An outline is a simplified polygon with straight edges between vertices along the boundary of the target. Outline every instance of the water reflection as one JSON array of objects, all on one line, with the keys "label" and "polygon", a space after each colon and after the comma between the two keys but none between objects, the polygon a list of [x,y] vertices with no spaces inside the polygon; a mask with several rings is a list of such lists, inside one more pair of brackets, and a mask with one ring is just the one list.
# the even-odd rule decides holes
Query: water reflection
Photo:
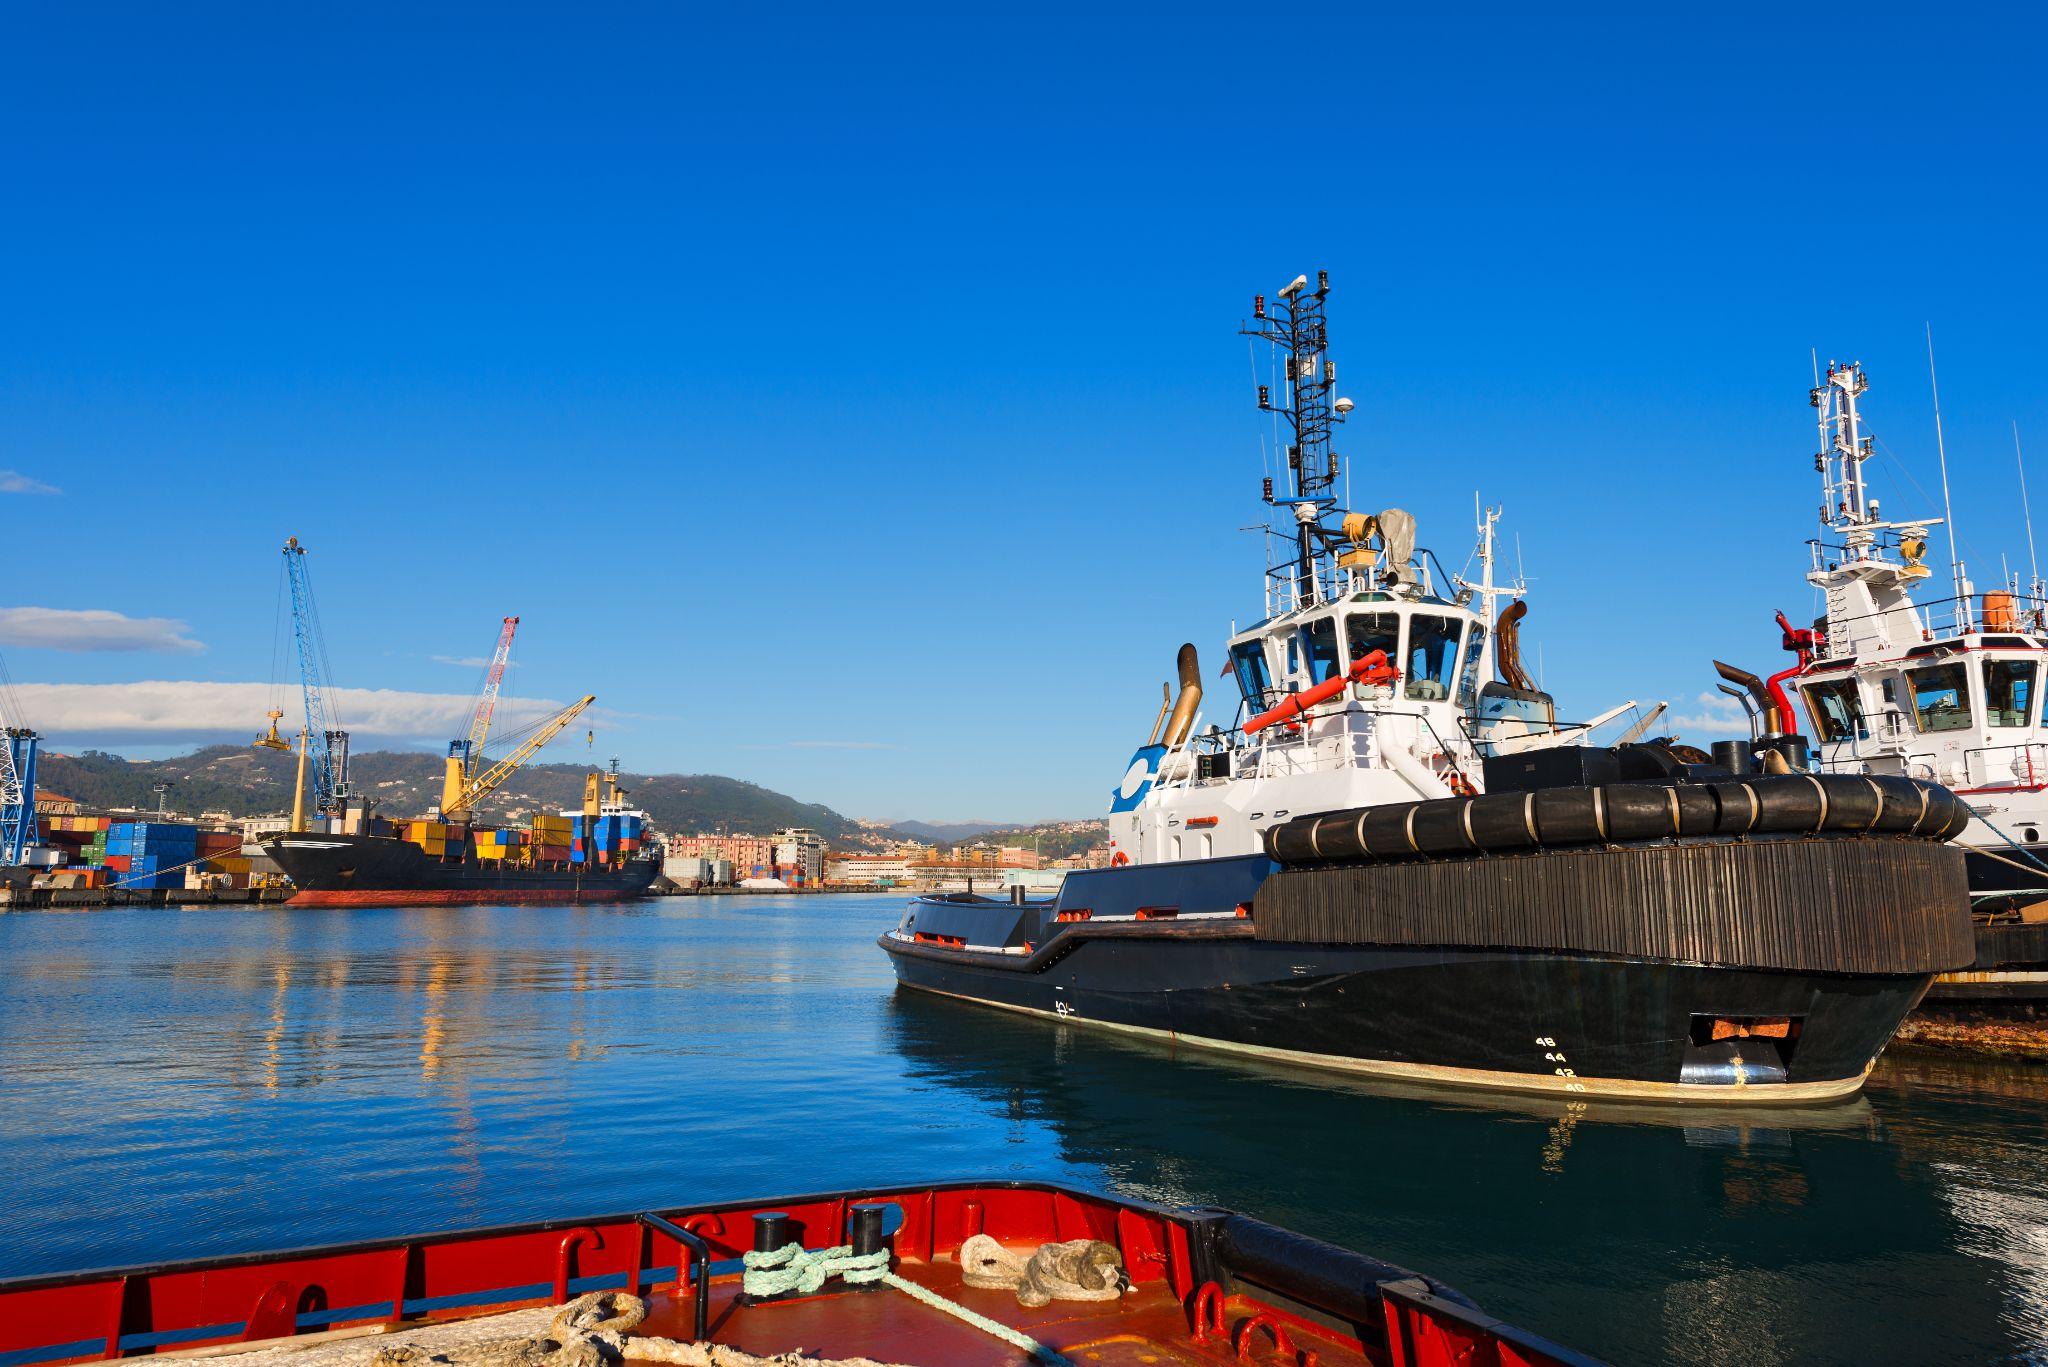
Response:
[{"label": "water reflection", "polygon": [[[1932,1128],[1947,1148],[1975,1142],[1923,1114],[1908,1092],[1793,1108],[1675,1107],[1564,1098],[1480,1096],[1416,1085],[1309,1073],[1027,1020],[941,999],[900,993],[891,1010],[895,1041],[916,1074],[976,1105],[1052,1128],[1066,1161],[1111,1172],[1125,1185],[1168,1201],[1223,1203],[1432,1272],[1480,1296],[1490,1310],[1623,1359],[1734,1363],[1983,1360],[2005,1350],[2001,1323],[2040,1345],[2038,1263],[2009,1242],[1988,1248],[1968,1227],[1981,1217],[1956,1206],[1963,1185],[1920,1143]],[[2040,1212],[2006,1183],[1988,1194],[2006,1228],[2043,1229]],[[2038,1164],[2042,1138],[2036,1129],[2023,1140]]]},{"label": "water reflection", "polygon": [[0,1276],[710,1200],[963,1175],[1052,1177],[1176,1202],[1228,1204],[1434,1272],[1538,1331],[1627,1362],[1985,1361],[2048,1350],[2043,1248],[2048,1176],[2041,1073],[1887,1061],[1864,1100],[1803,1110],[1673,1109],[1565,1097],[1485,1098],[1160,1049],[954,1003],[896,995],[872,936],[898,916],[898,899],[728,897],[613,908],[320,912],[148,911],[0,916],[0,1189]]}]

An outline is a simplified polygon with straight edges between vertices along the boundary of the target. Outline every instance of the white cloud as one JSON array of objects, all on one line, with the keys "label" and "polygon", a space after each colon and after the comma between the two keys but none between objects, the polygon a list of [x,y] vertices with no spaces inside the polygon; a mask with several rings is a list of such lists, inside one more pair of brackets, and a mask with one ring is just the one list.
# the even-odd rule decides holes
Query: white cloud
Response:
[{"label": "white cloud", "polygon": [[0,469],[0,493],[13,494],[52,495],[61,493],[60,489],[10,469]]},{"label": "white cloud", "polygon": [[[435,664],[454,664],[466,670],[486,670],[493,664],[481,656],[427,656]],[[506,660],[506,669],[515,671],[518,666],[518,660]]]},{"label": "white cloud", "polygon": [[1699,694],[1697,702],[1701,710],[1696,714],[1670,716],[1667,725],[1683,739],[1690,739],[1690,733],[1703,733],[1707,739],[1748,738],[1750,730],[1746,712],[1734,698],[1715,692]]},{"label": "white cloud", "polygon": [[[266,723],[266,713],[274,704],[286,712],[286,729],[300,708],[298,688],[265,684],[176,681],[146,681],[110,684],[18,683],[14,689],[26,722],[44,733],[170,739],[258,733]],[[473,696],[338,687],[327,694],[332,719],[356,735],[408,740],[444,740],[466,730],[474,704]],[[494,728],[500,736],[536,724],[557,712],[563,704],[547,699],[501,699],[496,710]]]},{"label": "white cloud", "polygon": [[133,618],[110,610],[72,610],[25,606],[0,608],[0,644],[74,652],[119,652],[142,651],[194,653],[205,650],[203,643],[189,637],[190,626],[181,620],[157,617]]}]

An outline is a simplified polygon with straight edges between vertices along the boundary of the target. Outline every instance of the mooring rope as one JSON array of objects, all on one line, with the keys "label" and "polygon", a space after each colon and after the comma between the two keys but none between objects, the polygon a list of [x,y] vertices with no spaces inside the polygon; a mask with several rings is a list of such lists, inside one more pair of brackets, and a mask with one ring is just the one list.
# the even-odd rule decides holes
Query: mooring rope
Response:
[{"label": "mooring rope", "polygon": [[882,1281],[917,1300],[954,1317],[1018,1348],[1048,1367],[1075,1367],[1071,1360],[1020,1331],[977,1313],[941,1295],[890,1272],[883,1275]]},{"label": "mooring rope", "polygon": [[816,1293],[831,1276],[838,1276],[852,1285],[884,1284],[1017,1348],[1047,1367],[1075,1367],[1071,1360],[1019,1330],[978,1313],[942,1295],[899,1276],[888,1268],[889,1254],[885,1248],[868,1255],[854,1255],[850,1244],[811,1252],[795,1242],[769,1253],[744,1252],[742,1290],[750,1296],[772,1296],[792,1291],[802,1294]]},{"label": "mooring rope", "polygon": [[831,1276],[840,1276],[849,1283],[857,1285],[881,1281],[887,1274],[888,1254],[886,1248],[867,1255],[854,1255],[850,1244],[809,1252],[796,1242],[769,1253],[747,1251],[743,1256],[742,1288],[746,1295],[767,1297],[794,1291],[800,1294],[815,1294]]}]

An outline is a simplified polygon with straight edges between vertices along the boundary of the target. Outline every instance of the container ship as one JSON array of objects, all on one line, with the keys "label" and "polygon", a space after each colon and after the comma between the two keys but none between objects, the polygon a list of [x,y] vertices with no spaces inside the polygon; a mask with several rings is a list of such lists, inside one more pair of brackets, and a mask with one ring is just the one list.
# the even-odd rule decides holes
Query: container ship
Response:
[{"label": "container ship", "polygon": [[368,818],[359,831],[296,832],[279,835],[263,846],[297,887],[291,906],[415,905],[473,903],[565,903],[619,901],[644,896],[659,871],[659,862],[644,850],[645,813],[625,806],[613,776],[605,776],[611,795],[590,811],[535,815],[525,827],[495,827],[437,820],[390,821]]},{"label": "container ship", "polygon": [[[298,763],[290,828],[261,846],[297,888],[291,905],[336,906],[519,902],[558,903],[620,901],[644,895],[659,872],[659,861],[644,850],[645,813],[627,806],[615,758],[608,772],[587,774],[581,808],[535,815],[522,827],[492,826],[475,820],[480,805],[596,700],[588,694],[514,738],[508,755],[487,764],[484,757],[519,617],[505,616],[466,732],[448,745],[440,804],[424,819],[398,821],[377,817],[349,778],[349,733],[336,724],[327,702],[332,686],[302,547],[294,536],[282,548],[306,719],[297,744]],[[293,747],[277,731],[283,710],[273,707],[257,748],[289,752]]]}]

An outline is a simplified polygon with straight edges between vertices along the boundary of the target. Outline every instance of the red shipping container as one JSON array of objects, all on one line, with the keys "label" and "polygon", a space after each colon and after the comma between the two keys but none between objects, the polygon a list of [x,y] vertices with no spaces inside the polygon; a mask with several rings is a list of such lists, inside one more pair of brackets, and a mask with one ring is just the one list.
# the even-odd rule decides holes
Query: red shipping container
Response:
[{"label": "red shipping container", "polygon": [[130,871],[131,865],[131,855],[108,855],[105,860],[105,867],[120,873],[126,873]]}]

